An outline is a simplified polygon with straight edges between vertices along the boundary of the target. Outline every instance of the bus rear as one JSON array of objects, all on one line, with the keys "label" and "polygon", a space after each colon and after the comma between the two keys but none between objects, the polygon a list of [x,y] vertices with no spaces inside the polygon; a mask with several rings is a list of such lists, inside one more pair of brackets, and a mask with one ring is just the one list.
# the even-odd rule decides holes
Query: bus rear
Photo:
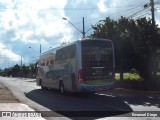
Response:
[{"label": "bus rear", "polygon": [[104,39],[87,39],[81,41],[81,49],[82,61],[82,65],[81,69],[79,69],[78,77],[80,88],[83,91],[102,91],[110,89],[113,85],[115,80],[115,75],[114,71],[115,67],[114,58],[114,48],[112,42],[112,41]]}]

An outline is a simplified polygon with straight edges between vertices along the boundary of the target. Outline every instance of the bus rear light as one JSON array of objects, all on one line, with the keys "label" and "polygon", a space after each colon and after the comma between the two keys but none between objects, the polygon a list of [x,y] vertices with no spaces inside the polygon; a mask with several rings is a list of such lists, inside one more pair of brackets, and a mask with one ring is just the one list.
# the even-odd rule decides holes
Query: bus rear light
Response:
[{"label": "bus rear light", "polygon": [[78,75],[78,79],[80,83],[84,83],[83,77],[83,73],[82,69],[80,69]]},{"label": "bus rear light", "polygon": [[115,78],[115,70],[113,69],[112,73],[112,77]]},{"label": "bus rear light", "polygon": [[80,84],[81,83],[84,83],[84,80],[83,79],[79,79]]}]

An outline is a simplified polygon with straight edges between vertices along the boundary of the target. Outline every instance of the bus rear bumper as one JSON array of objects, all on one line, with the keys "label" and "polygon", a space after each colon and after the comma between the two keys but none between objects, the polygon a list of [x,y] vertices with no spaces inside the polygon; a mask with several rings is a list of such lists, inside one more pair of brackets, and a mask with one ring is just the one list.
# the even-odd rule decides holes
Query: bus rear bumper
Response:
[{"label": "bus rear bumper", "polygon": [[86,84],[80,84],[80,91],[88,91],[89,93],[89,91],[92,92],[106,91],[112,88],[114,84],[114,82],[109,82],[111,83],[103,84],[96,85]]}]

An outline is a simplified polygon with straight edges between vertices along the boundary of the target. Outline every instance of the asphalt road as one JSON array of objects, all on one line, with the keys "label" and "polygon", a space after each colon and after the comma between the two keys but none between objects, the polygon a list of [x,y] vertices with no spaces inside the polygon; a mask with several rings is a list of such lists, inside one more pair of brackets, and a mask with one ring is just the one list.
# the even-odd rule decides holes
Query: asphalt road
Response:
[{"label": "asphalt road", "polygon": [[[8,78],[1,77],[0,78],[0,82],[1,82],[12,91],[13,94],[23,103],[27,104],[32,108],[38,111],[44,111],[44,112],[44,116],[48,113],[50,113],[50,117],[56,116],[62,118],[61,116],[66,116],[65,119],[83,119],[80,117],[85,116],[90,117],[87,119],[103,119],[107,117],[107,119],[128,119],[128,115],[129,116],[133,115],[133,113],[138,114],[157,114],[157,110],[158,111],[160,111],[160,97],[159,95],[151,94],[145,95],[147,94],[130,94],[118,93],[118,94],[110,92],[104,92],[93,94],[72,94],[62,95],[58,92],[53,90],[41,90],[39,86],[37,86],[35,80],[31,79]],[[158,120],[160,117],[154,117],[150,116],[148,117],[132,117],[132,119],[146,119],[153,120],[157,119]],[[45,111],[55,111],[57,112],[46,112]],[[141,112],[136,112],[138,111],[143,111]]]}]

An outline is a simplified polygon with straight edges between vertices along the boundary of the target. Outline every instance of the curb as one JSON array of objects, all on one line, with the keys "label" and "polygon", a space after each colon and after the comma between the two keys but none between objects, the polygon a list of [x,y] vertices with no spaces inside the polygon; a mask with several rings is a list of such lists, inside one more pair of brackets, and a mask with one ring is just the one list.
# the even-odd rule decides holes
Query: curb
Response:
[{"label": "curb", "polygon": [[160,91],[144,91],[134,90],[122,88],[115,88],[112,90],[110,91],[120,92],[133,93],[140,93],[143,94],[141,93],[150,94],[160,94]]}]

